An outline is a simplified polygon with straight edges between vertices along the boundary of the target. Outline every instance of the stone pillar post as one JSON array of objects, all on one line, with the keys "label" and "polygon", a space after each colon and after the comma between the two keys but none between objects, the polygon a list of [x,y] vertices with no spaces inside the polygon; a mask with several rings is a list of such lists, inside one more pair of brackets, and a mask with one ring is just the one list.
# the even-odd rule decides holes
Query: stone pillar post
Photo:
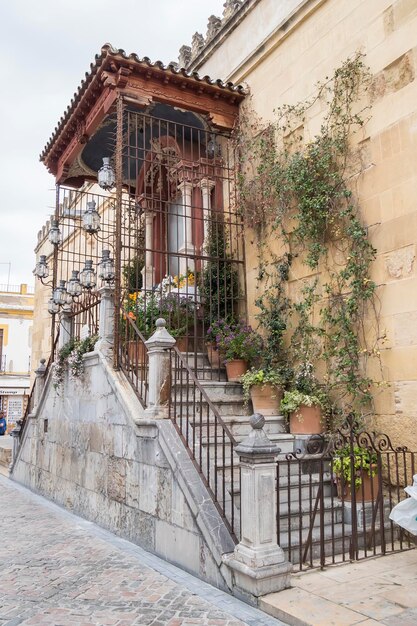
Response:
[{"label": "stone pillar post", "polygon": [[64,305],[61,312],[60,321],[60,331],[58,343],[58,350],[60,350],[65,344],[69,342],[72,337],[72,317],[70,316],[71,312],[71,305]]},{"label": "stone pillar post", "polygon": [[113,359],[114,335],[114,287],[107,285],[100,288],[99,291],[101,298],[99,312],[99,339],[95,346],[95,350],[100,352],[108,359]]},{"label": "stone pillar post", "polygon": [[156,331],[145,343],[148,350],[149,368],[148,405],[145,412],[148,417],[157,418],[163,418],[168,417],[168,406],[171,389],[171,371],[170,354],[169,350],[175,345],[175,339],[170,335],[166,329],[166,322],[163,318],[156,321]]},{"label": "stone pillar post", "polygon": [[[184,181],[178,185],[178,189],[181,191],[182,197],[182,202],[184,209],[184,243],[178,252],[191,256],[193,256],[195,252],[195,248],[193,243],[192,228],[192,183],[188,181]],[[194,271],[194,259],[181,257],[179,260],[179,270],[181,274],[185,274],[189,270]]]},{"label": "stone pillar post", "polygon": [[211,217],[211,192],[215,185],[215,181],[205,178],[200,181],[200,185],[202,194],[203,214],[203,225],[204,231],[203,244],[202,248],[204,253],[208,252],[207,251],[207,247],[208,231],[209,221]]},{"label": "stone pillar post", "polygon": [[33,406],[29,408],[31,413],[35,412],[35,411],[39,405],[45,383],[46,367],[46,359],[41,359],[38,367],[35,371],[34,391]]},{"label": "stone pillar post", "polygon": [[155,281],[155,269],[153,265],[153,231],[155,213],[149,210],[146,210],[145,215],[145,267],[142,269],[143,289],[150,290],[153,288]]},{"label": "stone pillar post", "polygon": [[16,459],[19,451],[20,445],[20,435],[22,427],[22,419],[16,420],[16,425],[10,434],[12,436],[13,440],[12,455],[12,459],[9,467],[10,472]]},{"label": "stone pillar post", "polygon": [[283,550],[277,543],[276,505],[277,500],[276,485],[276,466],[275,459],[280,450],[276,445],[269,440],[263,430],[265,419],[261,414],[254,414],[250,419],[252,430],[247,438],[235,448],[240,457],[241,473],[241,539],[232,555],[225,555],[224,561],[232,571],[235,587],[238,594],[255,603],[260,596],[281,590],[290,586],[290,573],[292,566],[286,559]]}]

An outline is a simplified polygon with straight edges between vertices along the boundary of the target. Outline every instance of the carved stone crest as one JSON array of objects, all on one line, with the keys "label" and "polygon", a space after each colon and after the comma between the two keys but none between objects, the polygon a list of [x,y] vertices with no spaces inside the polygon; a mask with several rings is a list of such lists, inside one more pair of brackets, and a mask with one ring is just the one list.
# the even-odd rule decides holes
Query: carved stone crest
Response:
[{"label": "carved stone crest", "polygon": [[208,25],[206,37],[206,43],[210,40],[217,34],[221,27],[222,23],[220,18],[214,15],[211,15],[208,20]]},{"label": "carved stone crest", "polygon": [[189,46],[184,45],[180,48],[179,53],[179,67],[182,68],[186,68],[189,64],[191,60],[191,47]]},{"label": "carved stone crest", "polygon": [[205,44],[203,35],[201,33],[195,32],[192,38],[191,55],[192,58],[196,57],[204,47]]},{"label": "carved stone crest", "polygon": [[223,21],[227,21],[240,7],[243,3],[239,0],[226,0],[226,1],[223,5],[224,9],[223,14]]}]

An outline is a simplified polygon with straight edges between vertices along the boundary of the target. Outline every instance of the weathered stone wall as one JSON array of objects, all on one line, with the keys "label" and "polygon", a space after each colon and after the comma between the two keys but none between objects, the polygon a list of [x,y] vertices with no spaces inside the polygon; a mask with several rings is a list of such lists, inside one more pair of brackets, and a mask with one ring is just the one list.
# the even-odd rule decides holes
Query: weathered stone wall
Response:
[{"label": "weathered stone wall", "polygon": [[109,368],[101,355],[96,352],[85,356],[85,371],[81,380],[67,379],[57,395],[49,375],[39,407],[30,421],[13,471],[12,478],[78,514],[136,543],[221,588],[227,587],[220,569],[222,553],[232,552],[234,545],[170,421],[145,420],[143,410],[126,380]]},{"label": "weathered stone wall", "polygon": [[[378,251],[372,274],[378,286],[379,329],[382,336],[386,332],[387,340],[381,351],[384,378],[390,386],[375,391],[376,428],[391,435],[394,444],[405,444],[417,451],[417,276],[416,272],[417,214],[416,190],[417,180],[417,0],[307,0],[303,3],[288,5],[287,19],[278,24],[278,13],[271,16],[267,31],[250,26],[255,20],[261,26],[272,4],[267,0],[261,0],[224,43],[196,68],[200,72],[236,82],[247,81],[251,92],[251,105],[264,120],[271,120],[277,107],[306,100],[314,93],[317,82],[322,81],[358,50],[364,53],[372,75],[371,99],[372,103],[371,118],[355,139],[360,149],[363,174],[352,179],[352,188],[358,196],[363,220],[369,227],[370,240]],[[248,238],[246,247],[248,299],[253,314],[256,282],[257,250]],[[303,130],[304,142],[310,141],[319,130],[323,112],[318,102],[308,113]],[[238,50],[246,45],[251,41],[252,51],[238,66],[228,53],[231,44]],[[305,278],[301,267],[292,272],[292,279]]]}]

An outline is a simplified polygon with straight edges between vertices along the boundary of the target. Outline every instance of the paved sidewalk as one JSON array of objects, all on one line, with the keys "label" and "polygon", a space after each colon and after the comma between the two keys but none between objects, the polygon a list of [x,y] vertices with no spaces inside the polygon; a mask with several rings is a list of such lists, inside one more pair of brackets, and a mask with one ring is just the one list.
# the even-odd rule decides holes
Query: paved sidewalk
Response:
[{"label": "paved sidewalk", "polygon": [[328,568],[322,571],[311,572],[295,575],[292,579],[293,588],[280,593],[266,596],[260,606],[294,626],[375,626],[382,624],[389,626],[417,626],[417,549],[409,551]]},{"label": "paved sidewalk", "polygon": [[5,478],[0,476],[0,505],[2,530],[7,529],[0,544],[0,626],[133,626],[277,626],[282,623],[203,582],[134,545],[64,510]]}]

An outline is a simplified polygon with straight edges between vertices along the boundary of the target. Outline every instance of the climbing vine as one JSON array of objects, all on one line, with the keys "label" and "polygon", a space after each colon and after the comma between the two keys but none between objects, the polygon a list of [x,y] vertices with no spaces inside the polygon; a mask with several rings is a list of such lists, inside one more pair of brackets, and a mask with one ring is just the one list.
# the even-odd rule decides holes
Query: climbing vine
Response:
[{"label": "climbing vine", "polygon": [[[360,53],[345,61],[329,78],[317,85],[314,96],[307,101],[277,108],[275,123],[266,126],[250,111],[243,112],[233,140],[241,161],[238,180],[240,210],[258,251],[258,321],[268,337],[272,337],[271,352],[281,351],[294,369],[293,383],[306,372],[320,379],[320,385],[332,402],[334,411],[348,407],[362,414],[370,404],[373,381],[367,373],[367,358],[379,355],[378,315],[375,304],[376,286],[370,275],[370,268],[376,254],[361,219],[353,185],[363,169],[358,149],[353,149],[352,137],[364,126],[370,114],[366,93],[370,84],[370,75]],[[306,138],[307,120],[322,113],[320,130],[309,142]],[[375,319],[373,333],[363,331],[371,313]]]}]

